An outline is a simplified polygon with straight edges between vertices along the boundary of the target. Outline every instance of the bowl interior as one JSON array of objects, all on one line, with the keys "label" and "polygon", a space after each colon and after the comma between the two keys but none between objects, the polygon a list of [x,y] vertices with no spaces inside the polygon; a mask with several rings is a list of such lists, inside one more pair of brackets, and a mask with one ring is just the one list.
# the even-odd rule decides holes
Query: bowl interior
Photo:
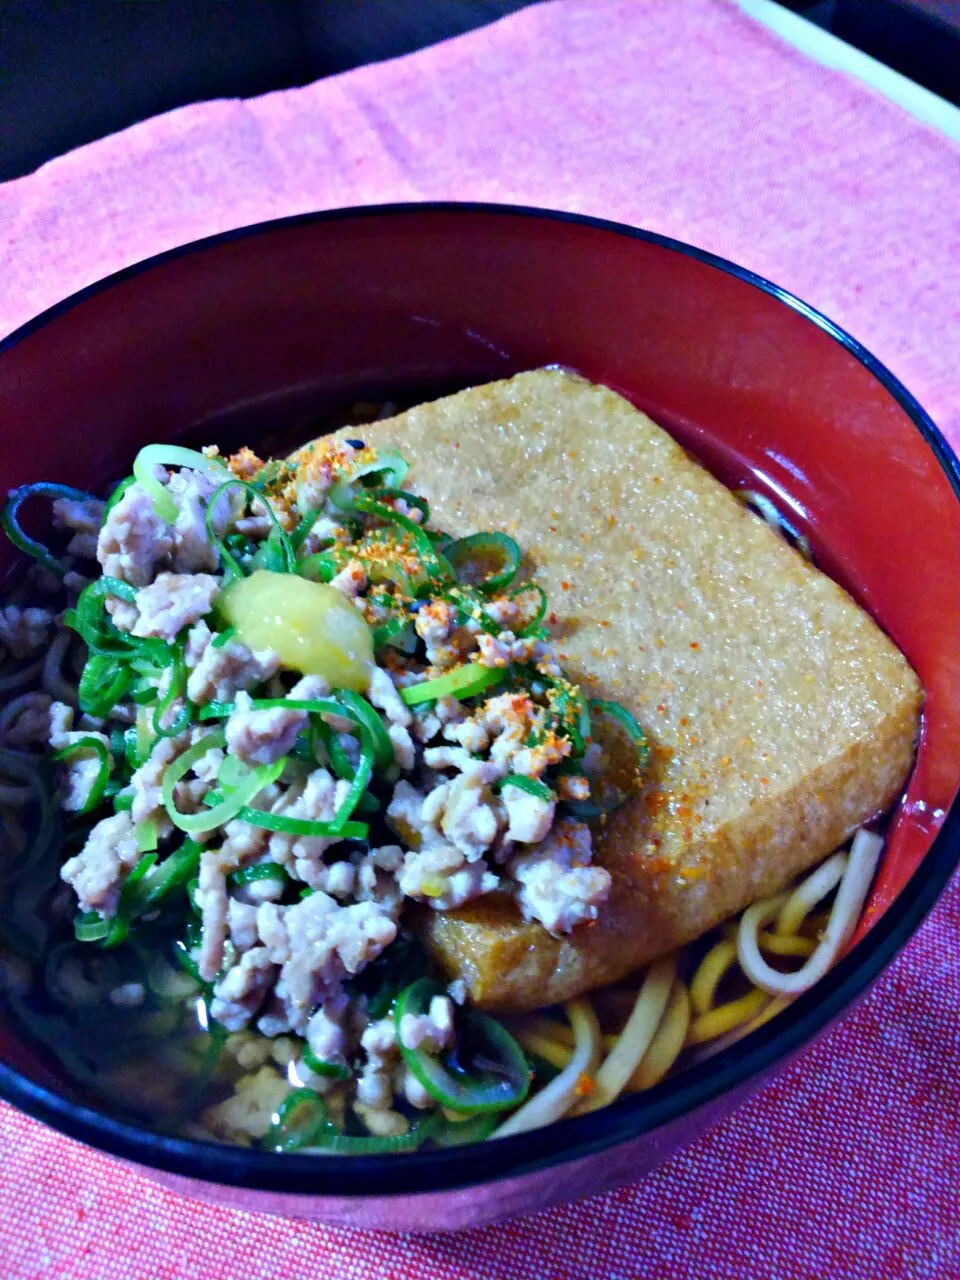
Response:
[{"label": "bowl interior", "polygon": [[[356,399],[413,398],[551,363],[565,364],[620,391],[671,431],[725,482],[761,488],[777,501],[812,542],[817,561],[865,606],[909,657],[927,691],[917,766],[894,820],[861,935],[879,921],[923,862],[960,782],[960,511],[950,457],[916,426],[922,415],[882,369],[793,301],[666,241],[597,224],[521,211],[440,207],[368,211],[290,220],[200,244],[130,271],[43,317],[0,350],[0,481],[4,489],[41,478],[87,487],[125,475],[140,445],[179,435],[227,444],[292,431],[328,406]],[[42,1068],[8,1034],[0,1045],[3,1060],[42,1081]]]}]

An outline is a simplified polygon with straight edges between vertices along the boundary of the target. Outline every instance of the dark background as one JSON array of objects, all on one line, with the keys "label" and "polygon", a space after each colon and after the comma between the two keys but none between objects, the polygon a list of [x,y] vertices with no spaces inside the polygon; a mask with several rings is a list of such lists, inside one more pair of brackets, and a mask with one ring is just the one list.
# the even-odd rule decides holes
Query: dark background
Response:
[{"label": "dark background", "polygon": [[[26,173],[53,156],[155,114],[192,101],[221,97],[243,97],[301,84],[359,65],[403,54],[492,21],[532,0],[0,0],[0,181]],[[785,4],[954,102],[960,102],[960,0],[782,0]]]}]

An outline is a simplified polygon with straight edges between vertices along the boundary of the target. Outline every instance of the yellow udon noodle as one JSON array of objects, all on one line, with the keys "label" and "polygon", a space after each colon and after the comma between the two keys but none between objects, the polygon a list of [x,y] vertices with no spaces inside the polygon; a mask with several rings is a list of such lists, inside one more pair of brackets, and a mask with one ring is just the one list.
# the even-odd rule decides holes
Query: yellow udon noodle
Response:
[{"label": "yellow udon noodle", "polygon": [[[644,1090],[661,1081],[687,1049],[693,1049],[697,1058],[716,1052],[772,1019],[823,976],[854,933],[878,862],[883,841],[873,833],[860,830],[848,851],[834,854],[792,889],[749,907],[738,920],[723,927],[721,937],[703,957],[687,984],[676,976],[678,957],[662,958],[647,970],[629,1018],[619,1034],[600,1036],[598,1043],[607,1053],[593,1080],[585,1082],[579,1043],[568,1026],[539,1014],[516,1020],[513,1029],[524,1048],[562,1071],[549,1088],[564,1083],[551,1094],[551,1120],[605,1106],[621,1093]],[[736,970],[750,989],[733,1000],[716,1004],[717,992],[727,975]],[[800,931],[823,922],[811,913],[834,889],[838,890],[818,941]],[[803,966],[788,974],[771,967],[761,953],[804,960]],[[516,1115],[535,1116],[539,1094]],[[497,1134],[531,1128],[533,1123],[523,1122],[522,1127],[502,1126]],[[567,1108],[558,1114],[555,1104],[561,1093],[568,1098]],[[776,921],[772,930],[762,927]]]},{"label": "yellow udon noodle", "polygon": [[621,1034],[598,1070],[594,1089],[581,1106],[582,1111],[592,1111],[610,1103],[621,1093],[650,1047],[665,1011],[676,975],[677,961],[675,955],[656,960],[647,971],[634,1007]]},{"label": "yellow udon noodle", "polygon": [[568,1002],[564,1008],[574,1034],[574,1042],[566,1064],[560,1074],[513,1114],[494,1132],[493,1137],[505,1137],[545,1126],[564,1116],[579,1099],[582,1079],[590,1079],[601,1053],[601,1041],[599,1025],[590,1001],[579,999]]},{"label": "yellow udon noodle", "polygon": [[[817,895],[808,910],[838,883],[836,899],[824,934],[816,949],[800,969],[792,973],[782,973],[771,967],[762,957],[759,946],[758,928],[770,918],[762,903],[749,908],[743,915],[738,933],[738,957],[745,976],[757,987],[772,995],[795,996],[809,989],[823,976],[852,936],[863,907],[878,863],[882,842],[877,834],[862,830],[855,836],[848,854],[835,854],[797,889],[794,894],[805,894],[804,902]],[[798,913],[791,897],[778,911],[777,930],[783,932],[783,923],[792,924]],[[813,888],[811,884],[819,874],[820,879]]]},{"label": "yellow udon noodle", "polygon": [[626,1091],[640,1091],[651,1087],[662,1079],[674,1064],[685,1044],[691,1017],[691,1001],[686,987],[682,981],[675,980],[666,1009],[647,1050],[626,1085]]}]

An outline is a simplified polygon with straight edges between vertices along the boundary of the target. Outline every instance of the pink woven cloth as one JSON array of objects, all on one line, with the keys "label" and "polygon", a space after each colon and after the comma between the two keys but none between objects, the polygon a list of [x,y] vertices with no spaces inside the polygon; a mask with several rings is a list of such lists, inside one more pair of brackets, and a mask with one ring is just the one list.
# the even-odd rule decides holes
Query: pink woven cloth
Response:
[{"label": "pink woven cloth", "polygon": [[[454,199],[519,202],[601,215],[664,232],[737,260],[808,299],[858,336],[907,383],[957,446],[960,442],[960,155],[953,145],[859,83],[815,65],[722,0],[564,0],[527,10],[486,29],[411,57],[252,102],[219,102],[182,109],[73,153],[0,190],[0,334],[106,273],[184,241],[246,223],[317,208],[399,200]],[[960,887],[955,882],[926,925],[857,1011],[777,1082],[638,1186],[533,1218],[445,1238],[378,1238],[196,1205],[0,1106],[0,1274],[13,1280],[271,1280],[308,1274],[313,1280],[681,1280],[956,1280],[960,1273]]]}]

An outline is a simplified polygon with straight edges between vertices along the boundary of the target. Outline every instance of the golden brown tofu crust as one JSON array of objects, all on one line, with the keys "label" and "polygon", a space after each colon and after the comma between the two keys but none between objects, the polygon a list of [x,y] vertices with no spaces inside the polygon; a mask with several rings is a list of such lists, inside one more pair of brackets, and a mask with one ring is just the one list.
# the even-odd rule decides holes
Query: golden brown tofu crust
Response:
[{"label": "golden brown tofu crust", "polygon": [[595,857],[612,874],[613,890],[596,923],[555,939],[537,923],[523,923],[507,894],[491,895],[450,913],[423,912],[426,945],[447,974],[463,978],[475,1003],[496,1010],[529,1010],[615,980],[782,887],[839,845],[858,825],[889,806],[902,790],[913,756],[923,694],[917,677],[895,646],[840,587],[801,558],[657,426],[616,393],[559,370],[541,370],[468,390],[362,429],[368,445],[398,448],[411,463],[411,487],[430,501],[435,525],[456,536],[490,528],[516,536],[532,576],[548,593],[562,662],[590,696],[617,699],[631,710],[654,743],[653,763],[643,794],[594,833]]}]

